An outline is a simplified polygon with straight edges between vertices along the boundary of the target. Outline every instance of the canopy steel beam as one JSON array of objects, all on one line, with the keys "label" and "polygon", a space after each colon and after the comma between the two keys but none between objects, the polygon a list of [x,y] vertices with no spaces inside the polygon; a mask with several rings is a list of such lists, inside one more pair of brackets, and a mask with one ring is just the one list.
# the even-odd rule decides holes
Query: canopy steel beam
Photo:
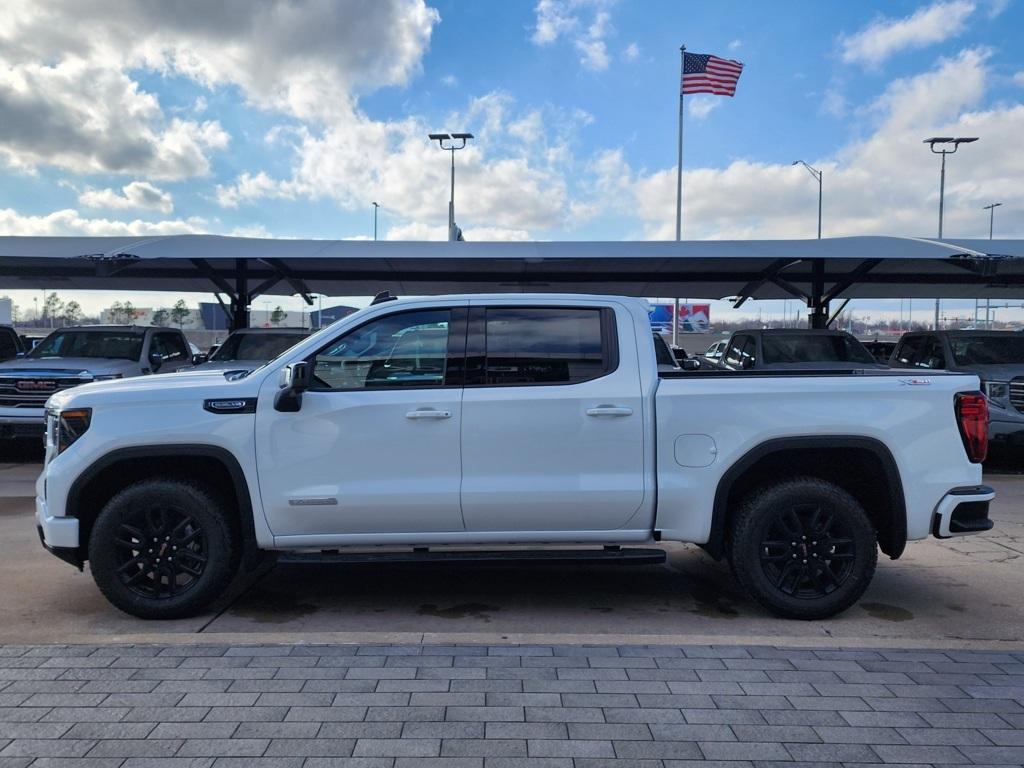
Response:
[{"label": "canopy steel beam", "polygon": [[277,274],[288,282],[310,307],[313,305],[312,293],[305,284],[301,277],[297,276],[292,269],[279,259],[260,259],[260,261],[274,269]]},{"label": "canopy steel beam", "polygon": [[801,259],[791,259],[783,258],[775,261],[764,270],[759,277],[748,282],[739,292],[733,308],[739,308],[760,288],[767,282],[772,281],[784,269],[789,266],[799,263]]},{"label": "canopy steel beam", "polygon": [[826,303],[834,299],[841,293],[856,283],[878,265],[882,263],[882,259],[871,259],[866,261],[850,272],[846,279],[835,282],[833,286],[825,295],[823,299]]},{"label": "canopy steel beam", "polygon": [[852,299],[846,298],[839,307],[829,318],[826,323],[826,328],[830,327],[834,321],[842,312]]}]

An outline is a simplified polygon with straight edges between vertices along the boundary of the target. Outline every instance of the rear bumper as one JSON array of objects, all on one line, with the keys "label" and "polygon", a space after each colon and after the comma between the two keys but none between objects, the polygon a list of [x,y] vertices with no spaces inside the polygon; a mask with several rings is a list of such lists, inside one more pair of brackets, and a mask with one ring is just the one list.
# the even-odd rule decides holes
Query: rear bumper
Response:
[{"label": "rear bumper", "polygon": [[989,505],[995,495],[994,490],[986,485],[953,488],[940,502],[933,513],[932,534],[937,538],[943,539],[980,533],[990,530],[994,524],[989,518]]},{"label": "rear bumper", "polygon": [[80,551],[79,532],[79,522],[77,518],[71,517],[55,517],[49,515],[45,501],[37,496],[35,501],[37,530],[42,544],[47,550],[59,558],[81,569],[83,565]]}]

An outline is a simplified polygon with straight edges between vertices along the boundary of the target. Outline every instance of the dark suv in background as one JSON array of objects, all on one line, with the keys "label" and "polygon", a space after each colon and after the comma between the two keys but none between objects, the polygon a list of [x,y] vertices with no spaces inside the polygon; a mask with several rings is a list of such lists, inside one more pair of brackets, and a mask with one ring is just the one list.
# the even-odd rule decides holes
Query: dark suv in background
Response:
[{"label": "dark suv in background", "polygon": [[989,402],[989,441],[1018,445],[1024,443],[1024,332],[963,330],[913,333],[905,334],[898,343],[889,361],[890,367],[950,371],[976,374],[981,380],[981,386]]}]

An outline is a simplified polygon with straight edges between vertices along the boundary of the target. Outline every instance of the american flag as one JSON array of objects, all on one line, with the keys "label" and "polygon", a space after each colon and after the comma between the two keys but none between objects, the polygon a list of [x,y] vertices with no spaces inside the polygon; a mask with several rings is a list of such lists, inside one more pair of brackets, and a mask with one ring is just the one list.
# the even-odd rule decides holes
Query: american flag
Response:
[{"label": "american flag", "polygon": [[734,96],[738,80],[744,65],[739,61],[723,59],[713,55],[688,53],[684,52],[681,90],[682,94],[710,93],[715,95]]}]

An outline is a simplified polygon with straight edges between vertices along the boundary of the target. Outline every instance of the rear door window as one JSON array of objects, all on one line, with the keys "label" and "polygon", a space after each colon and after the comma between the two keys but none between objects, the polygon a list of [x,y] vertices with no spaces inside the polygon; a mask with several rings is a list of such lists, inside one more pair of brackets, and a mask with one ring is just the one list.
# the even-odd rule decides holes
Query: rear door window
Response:
[{"label": "rear door window", "polygon": [[598,378],[614,370],[618,363],[613,352],[614,320],[610,312],[595,308],[493,307],[486,309],[484,319],[484,345],[481,383],[492,386],[574,384]]}]

